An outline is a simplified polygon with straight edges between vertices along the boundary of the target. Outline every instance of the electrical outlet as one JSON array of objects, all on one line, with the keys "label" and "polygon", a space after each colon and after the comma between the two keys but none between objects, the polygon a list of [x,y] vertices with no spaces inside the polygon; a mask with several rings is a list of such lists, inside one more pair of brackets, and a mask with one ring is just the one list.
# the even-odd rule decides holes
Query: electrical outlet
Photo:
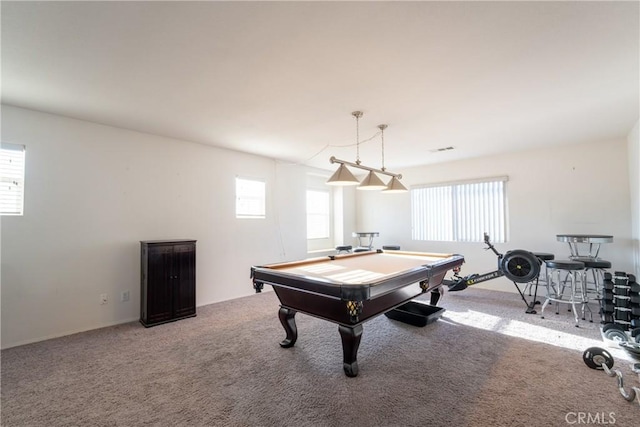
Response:
[{"label": "electrical outlet", "polygon": [[108,295],[105,293],[101,294],[100,295],[100,304],[103,305],[107,304],[108,302]]},{"label": "electrical outlet", "polygon": [[130,297],[130,293],[128,290],[126,291],[121,292],[121,302],[125,302],[129,301]]}]

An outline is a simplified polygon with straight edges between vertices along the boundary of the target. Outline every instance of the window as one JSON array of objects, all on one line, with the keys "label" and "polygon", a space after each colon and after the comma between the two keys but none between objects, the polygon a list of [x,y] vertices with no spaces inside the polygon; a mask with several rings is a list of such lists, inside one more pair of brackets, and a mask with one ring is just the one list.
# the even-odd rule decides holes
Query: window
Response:
[{"label": "window", "polygon": [[335,189],[326,185],[327,177],[310,173],[307,174],[306,197],[306,217],[307,239],[307,251],[320,251],[334,248],[334,236],[336,233],[334,219],[335,214],[334,209],[336,205],[335,196]]},{"label": "window", "polygon": [[465,242],[484,242],[484,232],[489,234],[493,242],[506,243],[506,185],[507,177],[485,179],[453,183],[444,185],[422,186],[411,189],[412,221],[412,240],[452,241]]},{"label": "window", "polygon": [[261,181],[240,178],[236,178],[236,218],[266,218],[266,207],[265,198],[266,200],[265,182]]},{"label": "window", "polygon": [[2,143],[0,147],[0,215],[23,215],[24,195],[25,152],[25,146],[16,144]]},{"label": "window", "polygon": [[307,190],[307,199],[306,203],[307,211],[307,239],[325,239],[330,237],[330,205],[330,191],[312,190]]}]

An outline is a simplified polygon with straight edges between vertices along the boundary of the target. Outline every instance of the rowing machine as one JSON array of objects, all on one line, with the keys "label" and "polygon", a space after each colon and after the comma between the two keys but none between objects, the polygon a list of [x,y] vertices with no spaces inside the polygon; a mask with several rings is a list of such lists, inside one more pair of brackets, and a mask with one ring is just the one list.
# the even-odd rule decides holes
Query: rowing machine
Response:
[{"label": "rowing machine", "polygon": [[[534,308],[537,303],[538,278],[540,271],[540,261],[533,253],[523,250],[517,250],[509,251],[504,255],[498,252],[490,241],[489,235],[484,232],[484,242],[487,246],[486,250],[490,249],[498,258],[498,269],[494,271],[482,274],[473,274],[463,277],[459,275],[460,269],[454,269],[454,278],[444,281],[450,291],[461,291],[465,289],[469,286],[504,276],[513,282],[521,297],[527,306],[526,313],[537,314]],[[533,299],[530,304],[517,283],[529,283],[535,280],[535,290]]]}]

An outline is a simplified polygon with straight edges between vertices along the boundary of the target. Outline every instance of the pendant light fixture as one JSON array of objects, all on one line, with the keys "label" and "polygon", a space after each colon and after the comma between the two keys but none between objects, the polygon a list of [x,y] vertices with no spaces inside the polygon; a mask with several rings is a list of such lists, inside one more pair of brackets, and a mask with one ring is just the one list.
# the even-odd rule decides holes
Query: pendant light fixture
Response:
[{"label": "pendant light fixture", "polygon": [[[360,111],[355,111],[351,113],[356,119],[356,162],[354,163],[338,159],[332,156],[329,162],[341,164],[339,167],[326,183],[329,185],[358,185],[357,190],[382,190],[386,193],[398,193],[408,191],[399,180],[402,178],[402,174],[397,174],[386,171],[384,164],[384,131],[388,126],[385,124],[377,126],[381,130],[382,140],[382,169],[372,168],[361,164],[359,157],[359,120],[364,114]],[[359,169],[369,171],[364,180],[360,183],[346,166],[350,166]],[[392,177],[388,185],[387,185],[375,174],[383,174]]]}]

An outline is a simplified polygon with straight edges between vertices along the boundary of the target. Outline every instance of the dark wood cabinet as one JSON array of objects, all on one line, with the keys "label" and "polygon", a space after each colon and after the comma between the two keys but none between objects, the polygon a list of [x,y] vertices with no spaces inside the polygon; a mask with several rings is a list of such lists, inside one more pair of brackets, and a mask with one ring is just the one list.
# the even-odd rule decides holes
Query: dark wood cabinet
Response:
[{"label": "dark wood cabinet", "polygon": [[152,241],[141,241],[141,299],[140,322],[147,327],[196,315],[196,298],[195,277],[196,269],[196,240],[154,240]]}]

